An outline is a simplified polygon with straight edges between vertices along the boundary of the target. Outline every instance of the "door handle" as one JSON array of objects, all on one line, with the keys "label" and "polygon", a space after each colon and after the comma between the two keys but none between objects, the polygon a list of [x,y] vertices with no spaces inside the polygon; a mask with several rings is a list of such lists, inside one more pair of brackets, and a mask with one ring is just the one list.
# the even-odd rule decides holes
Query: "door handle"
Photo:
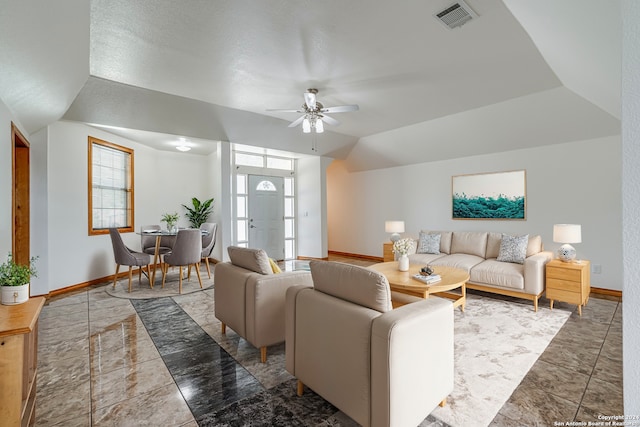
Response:
[{"label": "door handle", "polygon": [[256,228],[256,225],[255,227],[252,223],[250,226],[250,228]]}]

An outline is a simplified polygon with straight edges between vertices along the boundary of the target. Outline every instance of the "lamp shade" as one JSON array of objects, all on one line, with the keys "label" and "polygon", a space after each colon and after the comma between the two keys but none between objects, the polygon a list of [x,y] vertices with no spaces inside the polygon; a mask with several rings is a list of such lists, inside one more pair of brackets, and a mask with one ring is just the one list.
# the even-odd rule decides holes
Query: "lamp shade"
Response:
[{"label": "lamp shade", "polygon": [[311,124],[308,118],[305,118],[302,123],[303,133],[310,133],[311,131]]},{"label": "lamp shade", "polygon": [[553,230],[553,241],[557,243],[581,243],[581,225],[577,224],[555,224]]},{"label": "lamp shade", "polygon": [[403,233],[405,230],[405,226],[404,221],[385,221],[385,232],[390,233]]}]

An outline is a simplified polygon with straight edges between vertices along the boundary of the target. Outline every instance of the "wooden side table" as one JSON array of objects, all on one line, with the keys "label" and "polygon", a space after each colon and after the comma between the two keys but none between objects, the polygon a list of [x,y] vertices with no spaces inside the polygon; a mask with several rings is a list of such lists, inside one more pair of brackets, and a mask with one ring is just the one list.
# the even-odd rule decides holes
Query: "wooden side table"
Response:
[{"label": "wooden side table", "polygon": [[550,308],[553,310],[554,300],[556,300],[578,305],[578,310],[580,317],[582,314],[582,306],[587,304],[590,292],[590,262],[587,260],[581,260],[577,262],[563,262],[557,259],[554,259],[546,264],[546,296],[550,301]]},{"label": "wooden side table", "polygon": [[2,426],[20,426],[33,425],[35,420],[35,405],[36,389],[38,318],[45,301],[45,297],[33,297],[24,303],[16,305],[0,305],[0,379],[0,418]]},{"label": "wooden side table", "polygon": [[395,259],[395,255],[393,252],[393,242],[387,242],[383,244],[383,258],[384,262],[394,261]]}]

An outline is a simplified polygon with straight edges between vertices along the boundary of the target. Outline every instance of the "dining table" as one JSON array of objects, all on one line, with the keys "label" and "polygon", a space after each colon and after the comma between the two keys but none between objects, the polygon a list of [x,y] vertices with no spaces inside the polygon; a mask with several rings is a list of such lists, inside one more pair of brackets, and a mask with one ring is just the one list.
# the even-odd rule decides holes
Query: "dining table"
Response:
[{"label": "dining table", "polygon": [[[148,230],[143,230],[136,234],[147,236],[153,236],[156,238],[155,243],[155,247],[152,266],[152,270],[150,274],[151,277],[149,278],[151,287],[152,289],[155,282],[156,267],[159,256],[160,241],[162,237],[176,236],[181,229],[171,230],[161,230],[152,229]],[[206,230],[200,230],[203,237],[207,236],[210,233]]]}]

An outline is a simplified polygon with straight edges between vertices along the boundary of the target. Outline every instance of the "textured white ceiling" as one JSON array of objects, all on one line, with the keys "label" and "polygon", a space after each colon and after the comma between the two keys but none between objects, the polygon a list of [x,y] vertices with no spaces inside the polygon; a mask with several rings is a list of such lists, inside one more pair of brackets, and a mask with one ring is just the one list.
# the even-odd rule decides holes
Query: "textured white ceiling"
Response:
[{"label": "textured white ceiling", "polygon": [[53,2],[33,0],[0,0],[0,98],[14,113],[20,119],[20,123],[27,132],[33,132],[59,119],[65,112],[89,76],[89,25],[88,21],[89,7],[87,0],[62,0]]},{"label": "textured white ceiling", "polygon": [[[432,16],[454,0],[364,1],[206,0],[90,0],[68,0],[52,2],[1,0],[0,97],[13,110],[30,133],[60,118],[117,127],[120,133],[163,150],[166,139],[184,136],[197,140],[225,140],[280,150],[345,158],[352,171],[578,140],[619,133],[620,31],[619,1],[593,0],[527,0],[467,0],[480,17],[453,31],[446,28]],[[319,89],[318,99],[326,105],[359,104],[360,111],[333,115],[343,123],[317,136],[318,153],[311,152],[311,137],[286,126],[297,114],[266,112],[267,108],[299,108],[304,90],[311,87]],[[426,150],[424,140],[434,144],[446,140],[448,145]],[[470,143],[466,129],[473,129],[474,143]],[[545,132],[528,133],[533,124]]]},{"label": "textured white ceiling", "polygon": [[523,29],[500,0],[476,2],[481,17],[454,31],[447,29],[432,16],[450,3],[442,0],[393,2],[360,0],[319,2],[278,0],[219,2],[192,2],[187,9],[181,2],[165,1],[93,0],[91,11],[91,75],[153,90],[289,120],[297,118],[296,114],[264,112],[269,108],[297,108],[303,103],[302,93],[311,86],[320,89],[319,98],[325,105],[360,104],[358,113],[336,115],[342,123],[335,132],[361,137],[502,101],[558,86],[559,82]]}]

